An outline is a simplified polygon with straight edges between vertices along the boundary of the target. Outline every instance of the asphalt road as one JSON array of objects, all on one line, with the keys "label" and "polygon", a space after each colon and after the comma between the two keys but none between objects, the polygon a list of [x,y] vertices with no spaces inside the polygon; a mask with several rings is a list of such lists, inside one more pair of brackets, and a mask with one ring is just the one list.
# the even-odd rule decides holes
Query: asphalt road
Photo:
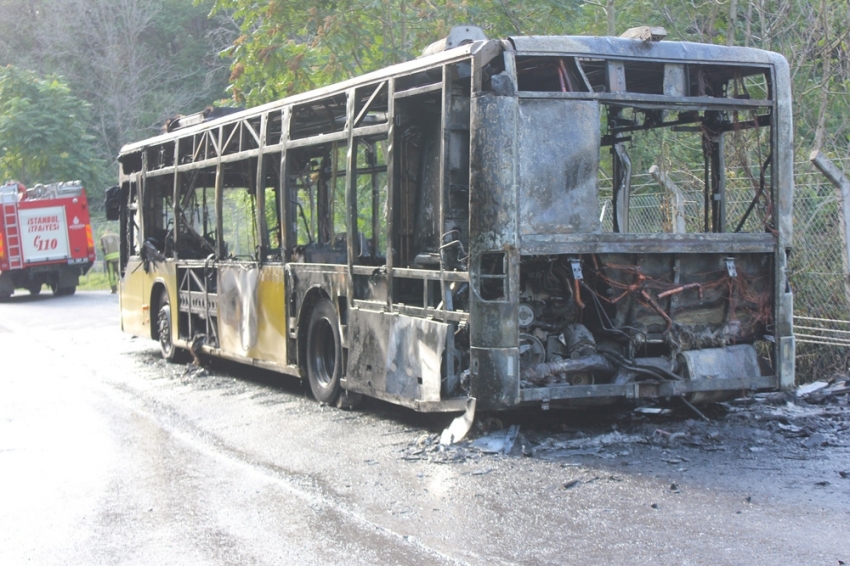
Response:
[{"label": "asphalt road", "polygon": [[[232,364],[212,363],[205,369],[161,362],[154,342],[122,334],[118,329],[116,296],[99,292],[80,292],[70,297],[16,295],[0,306],[0,564],[837,564],[850,561],[850,481],[837,474],[850,469],[847,429],[813,450],[779,442],[757,426],[747,425],[744,441],[733,442],[740,425],[716,426],[727,442],[721,449],[652,444],[621,434],[616,448],[569,452],[551,458],[480,454],[469,446],[442,452],[430,444],[448,418],[419,415],[374,401],[351,413],[317,405],[297,380]],[[531,416],[522,424],[537,447],[558,446],[560,432],[601,442],[600,428],[616,435],[617,419],[583,421],[559,415]],[[681,422],[646,426],[687,426]]]}]

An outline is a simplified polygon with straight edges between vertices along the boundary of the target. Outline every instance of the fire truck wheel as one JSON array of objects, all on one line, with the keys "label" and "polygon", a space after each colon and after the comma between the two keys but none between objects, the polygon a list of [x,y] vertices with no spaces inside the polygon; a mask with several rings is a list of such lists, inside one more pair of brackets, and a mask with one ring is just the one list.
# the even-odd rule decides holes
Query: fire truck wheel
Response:
[{"label": "fire truck wheel", "polygon": [[75,294],[76,286],[74,285],[64,287],[60,287],[57,283],[51,283],[51,289],[55,297],[56,296],[67,296]]},{"label": "fire truck wheel", "polygon": [[308,330],[306,351],[307,355],[306,361],[308,378],[312,392],[318,401],[331,405],[336,401],[340,393],[340,378],[343,370],[342,365],[342,351],[338,319],[333,303],[328,299],[322,299],[316,305],[311,315]]},{"label": "fire truck wheel", "polygon": [[175,363],[179,361],[181,351],[172,343],[172,321],[170,304],[167,292],[163,290],[160,300],[160,307],[157,316],[157,323],[158,339],[162,356],[168,362]]}]

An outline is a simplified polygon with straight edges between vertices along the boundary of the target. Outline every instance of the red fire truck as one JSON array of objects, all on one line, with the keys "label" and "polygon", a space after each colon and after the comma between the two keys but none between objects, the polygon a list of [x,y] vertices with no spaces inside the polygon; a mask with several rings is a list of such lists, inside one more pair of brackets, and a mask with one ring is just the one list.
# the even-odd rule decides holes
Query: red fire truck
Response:
[{"label": "red fire truck", "polygon": [[86,193],[79,181],[36,186],[28,190],[21,183],[13,182],[0,186],[0,300],[7,300],[16,288],[24,288],[34,295],[38,294],[44,284],[49,285],[55,295],[70,295],[75,292],[80,276],[88,272],[96,257]]}]

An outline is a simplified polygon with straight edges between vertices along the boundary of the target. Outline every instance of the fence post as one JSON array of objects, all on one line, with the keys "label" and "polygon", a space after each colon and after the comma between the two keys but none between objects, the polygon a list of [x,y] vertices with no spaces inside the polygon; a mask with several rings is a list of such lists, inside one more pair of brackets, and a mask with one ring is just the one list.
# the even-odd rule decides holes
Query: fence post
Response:
[{"label": "fence post", "polygon": [[656,165],[652,165],[648,171],[659,185],[673,195],[674,214],[673,233],[686,233],[686,224],[684,206],[684,199],[680,190],[666,174]]},{"label": "fence post", "polygon": [[850,307],[850,233],[847,232],[850,225],[850,181],[833,162],[818,150],[813,150],[809,157],[812,164],[834,185],[838,192],[841,205],[841,212],[839,216],[842,239],[842,250],[843,278],[846,304]]}]

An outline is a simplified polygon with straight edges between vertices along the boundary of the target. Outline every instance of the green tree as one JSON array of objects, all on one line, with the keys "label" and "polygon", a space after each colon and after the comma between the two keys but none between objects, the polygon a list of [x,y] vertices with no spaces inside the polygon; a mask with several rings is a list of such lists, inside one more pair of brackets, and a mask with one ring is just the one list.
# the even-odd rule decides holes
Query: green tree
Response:
[{"label": "green tree", "polygon": [[103,161],[113,167],[109,176],[114,176],[114,159],[123,144],[157,134],[167,117],[198,111],[224,97],[228,74],[227,63],[218,56],[220,49],[231,42],[238,30],[227,22],[226,17],[207,18],[213,0],[204,0],[195,4],[186,0],[0,0],[0,66],[11,65],[32,70],[42,75],[60,74],[76,96],[90,104],[90,131]]},{"label": "green tree", "polygon": [[87,131],[90,106],[72,95],[69,87],[56,76],[40,77],[30,71],[8,66],[0,69],[0,175],[4,179],[15,179],[29,185],[39,182],[46,183],[61,181],[80,180],[88,187],[98,189],[104,181],[101,177],[104,165],[98,160],[92,137]]},{"label": "green tree", "polygon": [[182,0],[50,0],[52,8],[44,13],[40,27],[44,52],[43,60],[48,72],[59,70],[75,93],[92,105],[93,129],[104,159],[113,159],[123,144],[156,134],[167,117],[198,111],[224,95],[226,68],[211,53],[206,34],[216,24],[207,19],[205,5],[194,6]]},{"label": "green tree", "polygon": [[212,14],[229,14],[238,25],[241,33],[224,54],[232,59],[230,93],[237,103],[255,105],[328,84],[416,57],[425,46],[447,34],[453,25],[469,23],[481,26],[490,37],[537,33],[562,33],[566,25],[580,10],[580,2],[560,2],[556,0],[524,0],[508,2],[504,0],[453,1],[409,0],[271,0],[264,2],[250,2],[243,0],[215,0]]}]

